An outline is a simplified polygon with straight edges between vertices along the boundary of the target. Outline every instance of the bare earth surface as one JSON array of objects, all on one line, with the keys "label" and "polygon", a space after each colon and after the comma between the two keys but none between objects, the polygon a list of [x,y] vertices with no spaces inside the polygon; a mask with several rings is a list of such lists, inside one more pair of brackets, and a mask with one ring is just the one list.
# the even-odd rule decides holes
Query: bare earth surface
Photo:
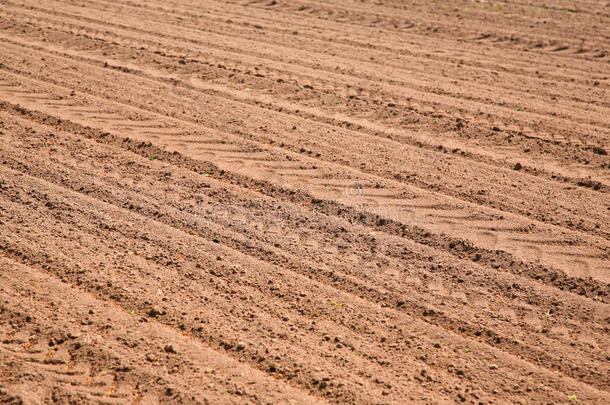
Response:
[{"label": "bare earth surface", "polygon": [[422,0],[201,0],[0,0],[0,403],[340,403],[609,404],[610,400],[610,2],[593,0],[446,1]]}]

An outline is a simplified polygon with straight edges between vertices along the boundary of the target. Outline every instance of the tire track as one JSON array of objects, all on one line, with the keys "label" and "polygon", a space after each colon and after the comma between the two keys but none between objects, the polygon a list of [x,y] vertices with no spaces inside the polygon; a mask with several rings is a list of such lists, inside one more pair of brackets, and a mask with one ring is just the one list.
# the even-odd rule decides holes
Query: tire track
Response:
[{"label": "tire track", "polygon": [[[396,175],[395,173],[381,173],[377,172],[376,175],[382,175],[383,177],[390,178],[394,180]],[[509,209],[511,212],[523,215],[523,214],[528,215],[528,213],[524,211],[520,210],[518,211],[520,212],[514,212],[514,209]],[[292,147],[294,152],[299,152],[298,147],[293,145]],[[501,208],[506,210],[508,208],[505,206],[501,206]],[[264,138],[263,137],[265,143],[266,143],[270,142]],[[476,201],[481,201],[479,200],[472,201],[473,202],[480,204],[480,203]],[[593,225],[591,224],[589,228],[589,229],[593,229]],[[599,225],[598,227],[596,224],[595,229],[599,229]],[[452,196],[456,197],[456,196],[453,192],[452,194],[451,192]],[[579,224],[579,228],[583,229],[581,224],[580,226]],[[344,164],[342,160],[338,162]],[[458,195],[457,197],[459,198],[463,198]],[[437,187],[431,187],[431,188],[435,189]],[[565,223],[570,223],[570,220]],[[429,186],[428,184],[428,188],[430,188],[430,184]],[[568,225],[571,227],[574,225]],[[303,153],[302,149],[300,152]],[[366,168],[369,170],[371,169]],[[362,169],[362,167],[359,168]]]},{"label": "tire track", "polygon": [[[299,264],[296,258],[305,256],[300,252],[294,252],[294,258],[285,251],[279,255],[267,246],[263,245],[255,245],[245,246],[248,242],[217,230],[211,230],[206,226],[203,232],[200,224],[196,219],[198,215],[206,215],[196,213],[186,216],[183,207],[175,211],[170,211],[165,214],[160,214],[153,208],[145,209],[146,201],[156,199],[153,195],[146,196],[146,190],[137,190],[137,194],[142,193],[143,200],[139,201],[137,197],[127,195],[118,200],[109,198],[100,190],[125,188],[125,184],[101,184],[97,186],[86,184],[78,180],[73,173],[56,170],[56,174],[50,173],[31,172],[28,168],[27,173],[69,188],[74,191],[84,188],[89,195],[119,207],[139,207],[137,213],[152,217],[177,229],[191,229],[193,234],[199,235],[203,233],[209,235],[206,239],[217,239],[223,241],[232,239],[238,244],[229,246],[245,254],[258,256],[273,265],[279,265],[293,270],[325,285],[333,285],[349,293],[359,295],[363,300],[367,297],[376,297],[379,301],[392,304],[396,302],[404,302],[399,308],[409,314],[418,314],[425,323],[430,321],[434,324],[461,334],[468,334],[472,339],[482,335],[487,337],[489,344],[502,349],[508,353],[519,353],[524,357],[531,349],[518,342],[499,338],[500,334],[492,329],[481,329],[471,324],[455,318],[448,318],[437,307],[421,306],[416,299],[407,298],[405,291],[400,292],[386,285],[385,288],[392,290],[395,294],[379,291],[364,284],[357,279],[358,275],[348,275],[349,270],[342,270],[343,274],[339,274],[335,271],[329,273],[327,278],[323,269],[312,269],[305,264]],[[320,234],[333,233],[332,229],[320,228],[316,232]],[[469,272],[465,269],[455,269],[455,274],[462,275]],[[543,352],[529,356],[532,361],[541,357]],[[255,229],[245,229],[237,231],[249,234],[254,233]],[[237,197],[233,195],[222,196],[227,200],[234,201]],[[453,272],[445,263],[443,267],[445,272]],[[415,258],[426,263],[425,255]],[[172,202],[163,202],[163,206],[168,207],[172,206]],[[64,180],[69,178],[73,180],[71,184],[65,184]],[[529,347],[535,347],[541,344],[538,337],[537,342]],[[278,225],[285,230],[290,224]],[[253,207],[247,205],[247,211],[252,212]],[[464,315],[469,308],[465,308],[460,312]],[[180,191],[179,195],[183,196],[189,194]],[[18,166],[11,165],[15,170],[20,170]],[[222,210],[222,208],[214,208],[213,212]],[[475,315],[482,308],[476,310],[471,316]],[[222,222],[221,226],[232,226]],[[325,267],[330,268],[332,264],[328,263]],[[551,305],[540,303],[539,305],[546,306]],[[555,306],[554,313],[559,310]],[[571,372],[580,372],[576,369]],[[428,274],[434,278],[433,273]],[[216,195],[216,191],[210,195]],[[125,201],[131,201],[128,205]],[[217,221],[213,217],[211,221]],[[375,284],[383,284],[376,281]],[[570,339],[569,344],[574,343]],[[349,279],[356,277],[353,281]],[[347,226],[344,222],[343,226]]]},{"label": "tire track", "polygon": [[[592,298],[597,297],[603,301],[608,294],[607,285],[598,283],[591,279],[568,278],[561,272],[544,267],[519,262],[508,253],[500,251],[488,251],[476,248],[462,240],[449,238],[443,235],[434,235],[421,228],[383,218],[376,214],[358,210],[334,201],[323,201],[302,191],[291,190],[263,180],[259,180],[224,170],[209,162],[191,159],[176,152],[168,152],[153,145],[149,142],[117,138],[113,143],[146,157],[152,157],[187,168],[194,171],[225,179],[234,184],[257,191],[274,198],[280,198],[307,208],[315,207],[316,211],[327,215],[340,217],[350,222],[357,222],[382,232],[410,239],[428,246],[444,251],[458,258],[467,258],[479,254],[478,263],[493,267],[500,265],[498,269],[502,268],[502,262],[512,263],[505,269],[515,274],[529,277],[567,291],[571,291]],[[94,137],[97,141],[108,142],[113,138],[109,132],[54,117],[42,112],[36,112],[3,102],[3,109],[25,116],[34,121],[61,129]]]},{"label": "tire track", "polygon": [[[294,115],[298,115],[304,118],[341,127],[348,127],[352,130],[366,133],[370,135],[388,137],[401,143],[422,148],[422,141],[427,144],[427,149],[436,150],[437,146],[430,145],[430,143],[448,142],[428,136],[417,136],[401,134],[397,134],[391,128],[357,120],[347,117],[343,117],[339,120],[332,118],[318,109],[303,107],[300,103],[297,108],[293,104],[284,102],[278,108],[277,103],[270,103],[267,99],[250,96],[242,91],[238,96],[231,96],[231,99],[241,102],[245,102],[280,112],[289,111]],[[544,168],[541,173],[548,173],[547,179],[573,183],[582,187],[589,187],[595,190],[601,189],[606,190],[607,186],[595,180],[570,178],[556,174],[556,170],[562,171],[555,166]],[[498,162],[490,155],[485,152],[483,157],[479,156],[480,151],[472,152],[473,149],[449,139],[448,143],[458,147],[452,149],[452,153],[457,153],[466,158],[477,157],[473,160],[501,167],[506,167],[506,165]],[[223,87],[207,85],[199,81],[195,89],[200,91],[206,88],[214,94],[222,93],[228,96],[227,92],[235,94],[236,92]],[[542,170],[537,166],[536,160],[528,159],[528,163],[522,166],[522,170],[538,176]],[[170,75],[166,79],[171,80],[176,84],[185,85],[190,88],[194,87],[185,82],[193,79]],[[112,67],[125,71],[129,70],[119,62],[112,62]],[[513,161],[510,165],[511,169],[515,165],[514,159],[508,155],[502,159],[509,159]],[[89,62],[96,62],[80,57],[79,60]],[[463,125],[459,118],[457,126]],[[531,164],[533,169],[527,168]],[[579,173],[574,173],[575,175],[580,177]]]},{"label": "tire track", "polygon": [[[237,134],[241,137],[243,137],[243,134],[238,129]],[[298,148],[298,147],[297,145],[297,150],[295,150],[293,151],[299,153]],[[265,140],[264,142],[266,143],[270,141]],[[200,123],[197,119],[198,124],[200,124]],[[294,145],[293,148],[294,150]],[[341,163],[340,161],[339,163]]]},{"label": "tire track", "polygon": [[[55,206],[56,208],[58,205],[58,203],[56,202],[51,202],[51,207]],[[110,218],[108,217],[109,216],[103,215],[99,217],[99,220],[103,220],[103,218]],[[162,244],[161,240],[160,239],[154,244],[157,246],[158,246],[160,242]],[[114,228],[111,224],[109,229],[111,229],[112,230]],[[137,238],[129,237],[132,239],[140,239],[136,237]],[[57,265],[58,264],[54,264],[53,267],[56,267]],[[27,254],[26,253],[26,257],[31,255]],[[60,268],[65,266],[61,265],[60,264]],[[62,204],[60,201],[59,204]],[[70,267],[69,265],[66,267]],[[155,239],[157,238],[156,236]],[[14,250],[13,248],[12,250]],[[344,300],[343,302],[345,302]],[[247,297],[247,294],[246,295]]]},{"label": "tire track", "polygon": [[[590,180],[578,180],[577,183],[580,186],[592,187],[596,188],[602,185],[598,182]],[[520,137],[524,135],[524,139],[530,138],[535,140],[536,138],[529,135],[525,135],[521,132],[516,133],[515,131],[509,131],[509,143],[512,137],[516,135]],[[554,134],[552,139],[541,139],[547,143],[547,149],[549,144],[559,144],[557,139]],[[463,122],[459,117],[456,122],[458,127],[463,126]],[[588,161],[593,156],[596,154],[591,153],[589,157],[587,157]],[[585,149],[596,149],[588,145]],[[526,147],[526,152],[530,151],[532,147]],[[532,164],[535,164],[535,160],[531,160]],[[602,163],[602,167],[604,166]],[[428,115],[428,113],[425,114]],[[553,178],[553,176],[550,177]]]}]

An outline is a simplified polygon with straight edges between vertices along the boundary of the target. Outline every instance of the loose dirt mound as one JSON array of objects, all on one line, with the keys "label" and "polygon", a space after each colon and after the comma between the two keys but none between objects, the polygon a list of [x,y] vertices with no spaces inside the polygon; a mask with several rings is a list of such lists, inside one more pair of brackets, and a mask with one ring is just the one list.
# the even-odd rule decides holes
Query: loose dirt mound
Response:
[{"label": "loose dirt mound", "polygon": [[610,403],[610,308],[610,105],[609,6],[606,2],[538,1],[249,1],[0,0],[0,402],[121,403]]}]

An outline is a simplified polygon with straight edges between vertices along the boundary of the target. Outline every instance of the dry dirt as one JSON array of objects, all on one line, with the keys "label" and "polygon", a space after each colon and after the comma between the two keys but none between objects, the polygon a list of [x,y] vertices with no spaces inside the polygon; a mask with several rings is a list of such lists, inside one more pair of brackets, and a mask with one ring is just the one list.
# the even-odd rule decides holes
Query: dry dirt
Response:
[{"label": "dry dirt", "polygon": [[610,404],[610,2],[593,0],[455,0],[229,0],[0,0],[0,403],[345,403]]}]

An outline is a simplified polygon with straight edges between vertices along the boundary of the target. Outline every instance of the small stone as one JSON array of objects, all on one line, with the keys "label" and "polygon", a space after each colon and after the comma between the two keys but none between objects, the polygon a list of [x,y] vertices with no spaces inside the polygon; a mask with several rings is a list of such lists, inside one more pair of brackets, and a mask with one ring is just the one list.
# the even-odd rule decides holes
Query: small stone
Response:
[{"label": "small stone", "polygon": [[173,345],[167,345],[164,347],[164,351],[168,353],[176,354],[177,352]]},{"label": "small stone", "polygon": [[329,341],[331,340],[331,336],[329,335],[324,335],[324,340]]},{"label": "small stone", "polygon": [[154,308],[151,308],[149,312],[148,311],[149,316],[154,317],[156,317],[163,314],[163,311],[160,309],[156,307],[152,307]]},{"label": "small stone", "polygon": [[342,340],[342,336],[341,335],[337,335],[334,339],[335,342],[340,342]]},{"label": "small stone", "polygon": [[153,354],[148,353],[150,354],[146,354],[146,358],[149,362],[153,362],[157,360],[156,359]]},{"label": "small stone", "polygon": [[245,349],[246,348],[246,344],[242,342],[238,342],[237,346],[237,350],[240,351]]},{"label": "small stone", "polygon": [[519,170],[523,169],[522,168],[522,167],[521,163],[517,162],[514,166],[513,169],[518,171]]},{"label": "small stone", "polygon": [[498,366],[496,364],[492,364],[488,367],[492,370],[498,369]]}]

